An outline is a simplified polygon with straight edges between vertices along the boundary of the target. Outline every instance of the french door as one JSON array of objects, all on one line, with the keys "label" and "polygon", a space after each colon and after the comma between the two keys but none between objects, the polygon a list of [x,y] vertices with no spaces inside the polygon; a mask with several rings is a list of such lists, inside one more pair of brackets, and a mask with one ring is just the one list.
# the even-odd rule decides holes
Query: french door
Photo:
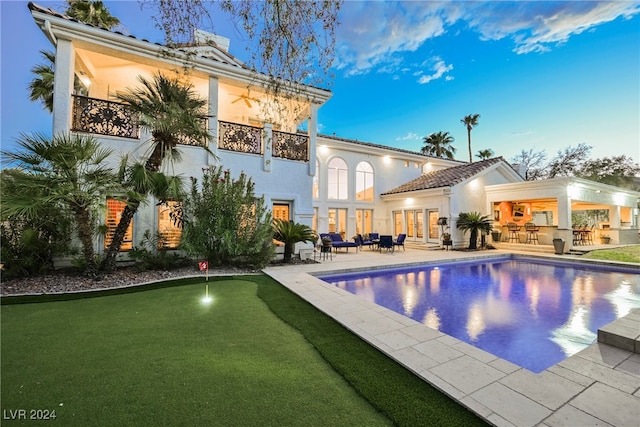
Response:
[{"label": "french door", "polygon": [[405,212],[406,228],[407,239],[415,241],[422,241],[424,236],[423,231],[424,231],[423,220],[423,210],[409,210]]}]

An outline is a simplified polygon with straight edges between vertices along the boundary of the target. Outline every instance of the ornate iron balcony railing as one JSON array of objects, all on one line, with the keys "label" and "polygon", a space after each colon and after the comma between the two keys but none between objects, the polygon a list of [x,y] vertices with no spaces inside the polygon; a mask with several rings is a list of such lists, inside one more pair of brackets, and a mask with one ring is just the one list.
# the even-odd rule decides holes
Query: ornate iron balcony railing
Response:
[{"label": "ornate iron balcony railing", "polygon": [[255,154],[262,154],[262,129],[256,127],[228,122],[219,121],[219,137],[218,148],[227,150]]},{"label": "ornate iron balcony railing", "polygon": [[273,130],[272,156],[282,158],[293,160],[308,161],[308,136],[299,134],[295,134]]},{"label": "ornate iron balcony railing", "polygon": [[82,96],[74,95],[73,98],[72,131],[83,132],[104,135],[135,139],[139,139],[139,134],[138,115],[135,113],[125,104]]}]

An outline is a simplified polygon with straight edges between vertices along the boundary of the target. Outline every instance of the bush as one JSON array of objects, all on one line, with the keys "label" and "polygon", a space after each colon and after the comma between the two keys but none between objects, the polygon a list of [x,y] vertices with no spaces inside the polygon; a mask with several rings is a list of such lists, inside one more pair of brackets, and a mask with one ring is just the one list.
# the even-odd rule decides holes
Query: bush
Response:
[{"label": "bush", "polygon": [[146,229],[140,246],[135,246],[129,253],[130,258],[136,261],[135,267],[138,271],[155,270],[169,270],[189,265],[191,261],[189,258],[180,255],[165,248],[160,247],[159,243],[163,240],[162,236],[157,233],[153,236],[150,231]]},{"label": "bush", "polygon": [[182,241],[185,251],[193,256],[205,257],[210,265],[226,265],[249,266],[261,268],[268,264],[275,256],[275,248],[273,242],[272,217],[264,202],[264,198],[255,198],[253,181],[242,172],[236,180],[231,177],[230,170],[223,171],[221,167],[216,167],[204,172],[201,185],[193,177],[190,194],[184,202],[183,231]]}]

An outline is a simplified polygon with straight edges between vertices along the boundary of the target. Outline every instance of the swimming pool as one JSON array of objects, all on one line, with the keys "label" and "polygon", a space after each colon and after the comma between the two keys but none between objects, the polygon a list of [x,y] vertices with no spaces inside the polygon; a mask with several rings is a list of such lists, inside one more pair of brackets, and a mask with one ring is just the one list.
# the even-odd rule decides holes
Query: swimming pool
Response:
[{"label": "swimming pool", "polygon": [[538,259],[507,256],[400,268],[317,276],[322,280],[484,350],[534,372],[538,373],[585,348],[596,340],[598,328],[629,313],[632,308],[640,307],[640,275],[637,269],[563,262],[542,261]]}]

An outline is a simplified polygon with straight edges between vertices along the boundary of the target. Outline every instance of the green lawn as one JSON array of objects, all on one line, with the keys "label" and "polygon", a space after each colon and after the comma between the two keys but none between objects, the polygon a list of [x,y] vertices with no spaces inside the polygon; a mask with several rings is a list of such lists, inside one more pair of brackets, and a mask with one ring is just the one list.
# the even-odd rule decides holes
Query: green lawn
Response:
[{"label": "green lawn", "polygon": [[8,305],[7,303],[33,301],[3,298],[1,364],[3,425],[34,425],[31,420],[6,420],[9,411],[25,409],[28,418],[31,410],[56,410],[56,425],[73,426],[297,425],[365,426],[386,425],[481,425],[482,421],[393,362],[266,276],[245,276],[208,282],[214,302],[203,306],[204,283],[192,279],[138,292],[69,300]]},{"label": "green lawn", "polygon": [[636,263],[640,263],[640,245],[635,245],[633,246],[628,246],[612,249],[604,249],[592,251],[584,255],[583,258],[606,260]]}]

